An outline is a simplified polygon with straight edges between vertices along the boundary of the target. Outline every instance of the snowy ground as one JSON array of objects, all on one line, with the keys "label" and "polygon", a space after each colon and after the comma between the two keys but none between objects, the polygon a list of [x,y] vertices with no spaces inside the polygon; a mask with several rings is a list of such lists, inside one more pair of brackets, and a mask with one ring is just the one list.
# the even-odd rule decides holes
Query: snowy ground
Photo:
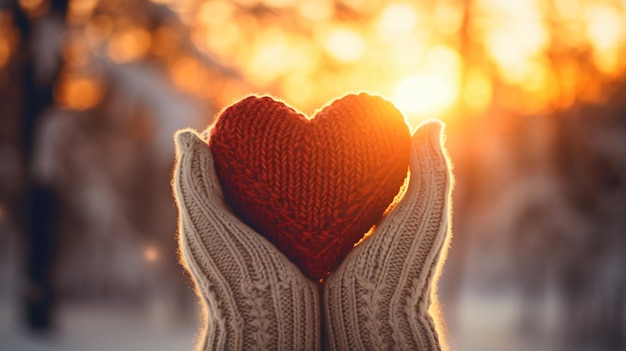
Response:
[{"label": "snowy ground", "polygon": [[197,328],[196,321],[166,321],[158,307],[147,311],[139,311],[117,306],[80,305],[64,306],[59,309],[57,331],[46,338],[30,335],[15,322],[20,320],[15,305],[3,300],[0,306],[0,351],[62,351],[139,350],[164,351],[192,349]]},{"label": "snowy ground", "polygon": [[167,321],[157,305],[152,310],[142,311],[116,306],[81,305],[67,306],[62,306],[57,316],[58,326],[56,332],[45,338],[29,335],[17,322],[19,318],[18,311],[15,304],[9,304],[7,300],[0,302],[0,351],[58,351],[143,350],[159,351],[184,350],[191,350],[193,346],[197,325],[195,320],[185,321]]},{"label": "snowy ground", "polygon": [[[153,299],[143,307],[131,307],[118,304],[79,303],[63,304],[58,307],[56,332],[46,338],[36,337],[26,332],[20,322],[19,297],[18,293],[20,284],[15,246],[8,241],[3,242],[8,245],[0,248],[0,307],[0,351],[98,351],[102,350],[135,351],[148,350],[152,351],[191,350],[194,344],[198,328],[198,318],[179,312],[166,300]],[[554,299],[543,302],[542,308],[545,312],[538,329],[546,332],[532,338],[522,337],[518,331],[518,323],[522,308],[515,290],[508,288],[497,290],[481,288],[479,284],[466,284],[457,306],[443,306],[449,330],[447,337],[453,350],[466,351],[555,351],[558,305]]]},{"label": "snowy ground", "polygon": [[558,337],[557,306],[555,300],[548,300],[545,304],[545,318],[538,322],[537,329],[542,331],[531,338],[522,336],[519,330],[519,322],[522,308],[515,293],[510,291],[487,294],[469,290],[463,294],[455,314],[450,313],[447,317],[448,326],[450,330],[448,337],[450,346],[453,350],[466,351],[553,351],[558,349]]},{"label": "snowy ground", "polygon": [[103,350],[136,351],[147,350],[154,351],[191,350],[193,346],[198,324],[197,318],[187,316],[183,317],[166,300],[154,298],[142,307],[131,307],[118,304],[77,303],[59,305],[55,317],[56,325],[55,332],[46,337],[29,334],[23,327],[21,319],[19,287],[23,285],[20,275],[21,269],[18,256],[19,248],[15,240],[0,225],[0,351],[99,351]]},{"label": "snowy ground", "polygon": [[[197,320],[184,320],[168,317],[167,309],[156,302],[152,308],[144,310],[131,309],[113,305],[78,305],[62,306],[57,317],[59,324],[57,332],[47,338],[35,338],[19,327],[19,310],[6,299],[0,302],[0,351],[52,351],[149,350],[153,351],[192,350],[197,329]],[[490,296],[465,294],[457,311],[456,321],[447,320],[451,331],[448,336],[452,350],[473,351],[540,351],[554,350],[554,341],[548,332],[544,338],[525,342],[516,332],[515,323],[520,310],[516,301],[511,295],[494,295]]]}]

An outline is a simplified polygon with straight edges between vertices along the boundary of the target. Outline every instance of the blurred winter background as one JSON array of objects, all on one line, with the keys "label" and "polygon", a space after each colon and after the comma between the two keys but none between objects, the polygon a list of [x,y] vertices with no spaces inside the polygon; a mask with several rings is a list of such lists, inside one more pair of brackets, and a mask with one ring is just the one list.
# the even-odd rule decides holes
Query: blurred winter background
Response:
[{"label": "blurred winter background", "polygon": [[169,185],[173,159],[172,133],[179,127],[206,128],[219,110],[249,93],[274,93],[307,113],[345,92],[363,89],[389,97],[403,110],[413,128],[426,118],[439,118],[447,123],[447,144],[455,167],[454,238],[439,289],[448,326],[447,338],[454,349],[471,351],[532,350],[626,350],[626,9],[624,0],[422,0],[418,1],[346,0],[0,0],[0,350],[190,350],[197,328],[199,305],[176,258],[176,212]]}]

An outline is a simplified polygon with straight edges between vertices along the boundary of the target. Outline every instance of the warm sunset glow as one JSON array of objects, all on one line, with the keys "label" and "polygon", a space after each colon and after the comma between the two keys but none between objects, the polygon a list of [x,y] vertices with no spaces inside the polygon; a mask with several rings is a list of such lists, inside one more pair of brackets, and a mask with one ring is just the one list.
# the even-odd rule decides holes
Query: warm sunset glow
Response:
[{"label": "warm sunset glow", "polygon": [[230,2],[217,0],[219,1],[209,1],[202,3],[198,12],[197,11],[198,21],[205,25],[217,25],[222,24],[229,20],[233,14],[236,9],[234,4]]},{"label": "warm sunset glow", "polygon": [[199,93],[210,83],[207,79],[207,72],[205,67],[196,60],[188,56],[184,56],[175,60],[171,66],[171,73],[174,84],[181,90],[192,93]]},{"label": "warm sunset glow", "polygon": [[148,247],[144,249],[144,256],[145,260],[151,263],[156,261],[158,258],[158,250],[155,248],[151,246]]},{"label": "warm sunset glow", "polygon": [[47,11],[49,7],[49,2],[44,0],[18,0],[19,6],[27,13],[31,16],[36,17],[41,15]]},{"label": "warm sunset glow", "polygon": [[600,71],[611,75],[620,68],[619,65],[624,63],[621,60],[620,51],[616,50],[600,50],[595,52],[593,56],[594,62]]},{"label": "warm sunset glow", "polygon": [[462,69],[462,59],[459,55],[458,51],[451,47],[443,45],[433,46],[427,53],[425,58],[424,69],[453,81],[454,85],[459,79],[460,73]]},{"label": "warm sunset glow", "polygon": [[414,7],[406,3],[392,3],[385,8],[382,13],[378,25],[379,32],[384,38],[391,39],[395,36],[409,33],[415,28],[417,21],[417,14]]},{"label": "warm sunset glow", "polygon": [[112,59],[120,63],[139,59],[147,53],[150,47],[151,40],[151,36],[149,32],[142,28],[134,27],[136,28],[130,28],[114,35],[109,44],[108,52]]},{"label": "warm sunset glow", "polygon": [[10,44],[7,38],[1,37],[0,38],[0,68],[2,68],[8,61],[10,57],[11,53],[11,49]]},{"label": "warm sunset glow", "polygon": [[472,69],[467,73],[465,85],[463,89],[463,100],[468,106],[474,110],[483,111],[491,101],[492,97],[492,85],[488,75],[480,69]]},{"label": "warm sunset glow", "polygon": [[614,9],[610,7],[601,5],[595,5],[590,8],[587,13],[587,35],[594,48],[594,61],[600,70],[606,73],[610,73],[618,69],[621,54],[619,48],[623,44],[625,31],[626,22],[622,16]]},{"label": "warm sunset glow", "polygon": [[593,46],[598,50],[615,49],[623,38],[626,24],[623,17],[613,8],[601,5],[595,5],[587,11],[588,24],[587,29],[587,34]]},{"label": "warm sunset glow", "polygon": [[280,76],[290,73],[306,73],[315,67],[316,63],[316,53],[309,42],[301,41],[295,42],[273,27],[265,31],[266,34],[258,41],[253,49],[253,54],[246,61],[245,71],[247,75],[255,84],[262,85],[268,84],[274,81]]},{"label": "warm sunset glow", "polygon": [[311,81],[311,77],[304,75],[298,75],[294,74],[289,77],[283,82],[282,89],[285,93],[285,99],[290,102],[298,106],[305,104],[308,100],[309,101],[315,94],[314,88],[308,83]]},{"label": "warm sunset glow", "polygon": [[260,2],[270,7],[281,8],[283,8],[292,5],[297,0],[261,0]]},{"label": "warm sunset glow", "polygon": [[434,10],[432,15],[436,20],[437,26],[437,30],[446,35],[457,35],[463,22],[463,11],[460,11],[457,3],[453,2],[446,2],[442,1],[434,4]]},{"label": "warm sunset glow", "polygon": [[91,17],[93,11],[99,0],[70,0],[68,7],[68,20],[73,23],[78,23],[83,22],[87,20]]},{"label": "warm sunset glow", "polygon": [[451,82],[440,77],[434,76],[415,76],[403,80],[397,87],[394,100],[400,108],[409,114],[414,114],[422,116],[431,116],[440,113],[453,104],[456,98],[456,90]]},{"label": "warm sunset glow", "polygon": [[[11,278],[0,284],[0,318],[0,340],[15,349],[110,349],[186,350],[219,343],[259,349],[305,348],[305,338],[320,350],[339,340],[338,349],[539,350],[626,350],[626,235],[622,235],[626,205],[626,0],[0,0],[0,253],[0,276]],[[295,117],[270,97],[298,111],[296,134],[312,134],[302,146],[316,151],[295,161],[305,174],[293,175],[285,157],[269,161],[273,175],[257,183],[296,194],[305,181],[321,183],[332,206],[356,200],[343,189],[330,189],[339,178],[356,178],[371,167],[342,166],[341,158],[359,157],[356,148],[369,148],[368,158],[419,158],[419,169],[397,168],[404,182],[384,213],[363,213],[366,223],[352,223],[350,209],[340,208],[325,216],[352,232],[365,224],[372,228],[355,247],[414,205],[446,212],[405,224],[430,230],[431,238],[404,244],[397,241],[375,255],[399,252],[388,264],[403,264],[401,255],[416,253],[421,262],[386,287],[370,270],[383,270],[382,265],[364,267],[360,275],[345,262],[314,283],[318,286],[348,283],[339,294],[355,294],[355,305],[331,320],[318,305],[324,302],[324,289],[311,290],[307,273],[285,260],[266,267],[217,267],[227,275],[222,281],[186,274],[199,267],[182,260],[176,229],[189,185],[206,194],[207,184],[179,178],[186,168],[200,166],[204,178],[213,170],[212,150],[225,168],[237,167],[243,157],[263,161],[268,155],[247,150],[245,143],[268,146],[268,134],[289,129],[281,119]],[[237,226],[253,225],[242,239],[263,240],[262,249],[274,258],[283,246],[253,232],[255,215],[226,210]],[[370,127],[384,143],[385,130],[405,140],[417,136],[410,155],[376,147],[377,140],[356,130]],[[357,114],[335,125],[352,155],[332,145],[334,136],[311,129],[333,114]],[[357,193],[378,183],[371,200],[389,191],[392,168],[378,166]],[[283,214],[304,218],[321,213],[306,198]],[[243,121],[241,114],[255,115],[247,122],[251,139],[240,143],[242,131],[228,128],[229,119]],[[232,184],[249,185],[235,174],[222,172],[210,191]],[[195,293],[228,298],[216,317],[211,296],[196,304]],[[299,318],[277,308],[290,301],[303,304]],[[232,156],[216,153],[221,143],[216,124],[225,130],[222,141],[232,144]],[[258,258],[239,239],[231,249],[241,249],[246,261]],[[291,139],[278,137],[273,147],[293,150]],[[350,99],[360,93],[382,98],[386,103],[366,98]],[[328,180],[319,179],[319,168],[332,171]],[[242,270],[245,281],[235,282],[235,269]],[[455,240],[450,260],[445,261],[450,240]],[[220,210],[233,202],[218,196]],[[375,120],[368,121],[368,113],[386,114]],[[436,283],[444,262],[448,272]],[[203,213],[212,204],[200,200]],[[328,149],[318,158],[320,144]],[[441,249],[424,257],[426,249]]]},{"label": "warm sunset glow", "polygon": [[[485,111],[497,96],[506,107],[522,111],[542,111],[549,107],[566,107],[581,96],[597,96],[596,89],[577,76],[584,73],[576,62],[574,70],[564,69],[567,65],[546,58],[555,35],[576,49],[593,48],[589,54],[595,67],[608,76],[616,77],[626,70],[619,54],[625,45],[622,12],[610,4],[586,4],[556,0],[548,22],[545,8],[538,2],[520,2],[504,0],[477,0],[472,7],[470,22],[464,23],[464,7],[447,2],[438,2],[430,6],[405,1],[319,0],[239,0],[232,2],[224,0],[205,0],[194,4],[174,2],[170,5],[191,26],[193,43],[202,51],[239,70],[250,83],[262,90],[280,95],[304,109],[313,109],[334,96],[350,91],[368,90],[392,97],[408,113],[444,119],[451,107],[459,104],[477,114]],[[201,62],[194,68],[169,62],[170,72],[177,87],[184,91],[210,96],[197,77],[191,77],[192,72],[202,72]],[[177,42],[167,32],[159,30],[153,34],[152,52],[160,55],[176,49],[161,48],[160,42]],[[466,62],[466,45],[475,45],[472,62]],[[244,11],[258,5],[270,11],[259,14]],[[468,43],[461,44],[460,30],[469,30]],[[218,100],[232,101],[221,87]],[[233,86],[232,82],[212,82],[220,87]],[[509,92],[496,94],[495,89],[515,88]]]},{"label": "warm sunset glow", "polygon": [[489,37],[490,43],[489,49],[490,53],[496,62],[504,79],[514,84],[522,82],[529,73],[529,61],[543,50],[545,43],[545,34],[539,26],[529,24],[507,31],[509,32],[497,31],[492,32]]},{"label": "warm sunset glow", "polygon": [[354,61],[360,58],[363,53],[365,44],[363,38],[357,33],[351,30],[343,29],[338,29],[331,34],[327,39],[326,44],[326,49],[331,56],[339,61],[348,62]]},{"label": "warm sunset glow", "polygon": [[[626,74],[626,64],[622,58],[626,45],[626,19],[623,8],[610,2],[583,2],[555,0],[549,10],[538,1],[476,0],[467,10],[462,3],[444,1],[431,4],[397,0],[381,1],[353,0],[204,0],[197,1],[151,0],[170,7],[180,18],[187,31],[182,31],[173,23],[160,23],[154,29],[145,24],[139,25],[94,9],[95,0],[70,0],[70,12],[85,29],[63,48],[67,62],[75,66],[85,65],[90,56],[84,53],[104,46],[109,56],[117,63],[142,60],[162,60],[173,83],[179,90],[213,102],[229,101],[251,92],[278,94],[304,110],[311,111],[336,96],[352,91],[368,90],[391,98],[408,114],[433,118],[453,118],[447,114],[454,107],[466,108],[473,114],[484,113],[497,98],[499,105],[520,112],[545,112],[552,108],[566,108],[578,100],[597,101],[605,84]],[[0,40],[0,67],[6,63],[13,47]],[[44,0],[19,0],[23,7],[38,7]],[[237,71],[242,80],[232,79],[226,71]],[[228,69],[211,67],[212,60]],[[590,72],[602,73],[591,77]]]},{"label": "warm sunset glow", "polygon": [[236,46],[241,36],[241,32],[239,28],[235,23],[227,22],[219,25],[220,29],[210,30],[206,31],[204,39],[207,47],[208,47],[214,52],[219,55],[227,55],[232,52],[234,47]]},{"label": "warm sunset glow", "polygon": [[75,76],[71,74],[63,74],[54,91],[56,100],[63,106],[71,109],[80,110],[85,110],[96,106],[101,100],[103,96],[102,87],[95,79],[88,77]]},{"label": "warm sunset glow", "polygon": [[326,20],[333,15],[333,6],[331,0],[302,0],[298,2],[298,11],[300,15],[310,20],[317,21],[321,21]]},{"label": "warm sunset glow", "polygon": [[415,74],[401,81],[396,87],[394,94],[394,100],[406,113],[424,117],[438,117],[456,103],[460,89],[459,85],[462,66],[462,61],[457,51],[448,46],[440,45],[431,48],[423,54],[422,63]]},{"label": "warm sunset glow", "polygon": [[486,37],[488,53],[494,60],[500,74],[506,82],[513,84],[521,84],[530,73],[529,61],[543,52],[548,44],[548,37],[545,26],[538,14],[539,10],[535,2],[496,0],[482,0],[482,5],[485,11],[498,11],[500,15],[498,21],[493,21],[487,32]]}]

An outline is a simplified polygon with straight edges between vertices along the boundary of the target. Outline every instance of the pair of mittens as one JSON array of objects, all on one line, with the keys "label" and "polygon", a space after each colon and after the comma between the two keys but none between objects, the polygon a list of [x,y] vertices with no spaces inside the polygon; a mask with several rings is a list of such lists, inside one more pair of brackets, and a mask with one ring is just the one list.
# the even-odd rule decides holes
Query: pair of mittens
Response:
[{"label": "pair of mittens", "polygon": [[306,277],[297,267],[262,236],[240,221],[227,206],[215,170],[211,151],[207,144],[207,133],[199,134],[191,130],[179,131],[176,136],[177,157],[173,185],[179,212],[179,245],[181,261],[192,277],[204,307],[204,326],[198,345],[198,350],[321,350],[441,350],[443,345],[430,312],[433,285],[448,235],[451,177],[448,162],[441,144],[441,122],[430,122],[422,125],[413,135],[410,157],[410,178],[405,194],[395,207],[385,216],[372,235],[352,250],[338,268],[325,279],[322,286]]}]

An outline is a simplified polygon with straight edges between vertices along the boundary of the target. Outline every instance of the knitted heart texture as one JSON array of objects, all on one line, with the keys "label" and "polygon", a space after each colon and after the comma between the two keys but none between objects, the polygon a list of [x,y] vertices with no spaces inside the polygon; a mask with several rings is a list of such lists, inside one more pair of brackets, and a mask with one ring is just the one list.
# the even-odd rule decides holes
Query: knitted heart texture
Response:
[{"label": "knitted heart texture", "polygon": [[392,103],[378,96],[361,93],[347,95],[334,101],[315,113],[311,119],[283,103],[267,96],[250,96],[226,108],[218,118],[210,132],[209,146],[214,156],[214,165],[224,193],[225,201],[244,222],[265,237],[312,279],[320,279],[337,267],[362,237],[378,222],[399,191],[407,175],[411,141],[410,132],[402,114]]}]

